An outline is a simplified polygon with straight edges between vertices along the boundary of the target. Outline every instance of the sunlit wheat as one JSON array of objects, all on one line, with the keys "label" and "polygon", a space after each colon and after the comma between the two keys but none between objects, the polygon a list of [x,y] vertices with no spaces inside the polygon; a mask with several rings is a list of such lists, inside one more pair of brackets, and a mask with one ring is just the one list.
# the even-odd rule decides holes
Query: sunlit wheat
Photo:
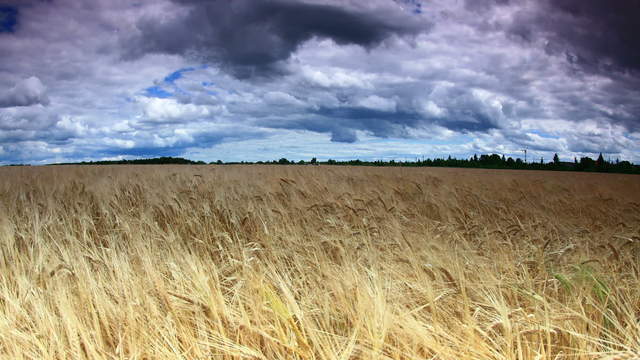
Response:
[{"label": "sunlit wheat", "polygon": [[637,359],[640,345],[640,182],[636,176],[478,170],[268,166],[205,166],[67,167],[0,168],[0,358],[14,359]]}]

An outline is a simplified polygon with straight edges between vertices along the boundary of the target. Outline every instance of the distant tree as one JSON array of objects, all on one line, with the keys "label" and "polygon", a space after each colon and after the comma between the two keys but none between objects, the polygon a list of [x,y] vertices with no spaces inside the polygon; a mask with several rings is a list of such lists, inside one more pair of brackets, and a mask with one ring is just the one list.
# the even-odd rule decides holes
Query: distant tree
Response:
[{"label": "distant tree", "polygon": [[305,164],[305,161],[304,160],[300,160],[298,163],[298,164],[303,165]]},{"label": "distant tree", "polygon": [[633,170],[633,165],[628,161],[620,161],[617,165],[617,169],[618,171],[627,172],[632,172]]},{"label": "distant tree", "polygon": [[327,160],[327,164],[334,165],[338,162],[335,161],[337,160],[329,159]]},{"label": "distant tree", "polygon": [[317,165],[317,161],[316,157],[313,157],[310,161],[310,163],[315,165],[316,163]]},{"label": "distant tree", "polygon": [[290,162],[289,160],[285,158],[282,158],[278,160],[278,164],[289,164]]},{"label": "distant tree", "polygon": [[592,171],[596,170],[596,161],[595,161],[589,157],[581,157],[580,161],[578,165],[578,170],[585,171]]},{"label": "distant tree", "polygon": [[600,169],[604,168],[605,162],[605,161],[603,157],[602,153],[600,153],[599,156],[596,161],[596,166],[599,170]]},{"label": "distant tree", "polygon": [[542,156],[540,159],[540,165],[544,165],[544,160]]},{"label": "distant tree", "polygon": [[559,157],[557,153],[555,153],[553,158],[553,162],[555,165],[559,165],[560,162]]},{"label": "distant tree", "polygon": [[489,166],[493,167],[500,166],[504,163],[501,156],[497,154],[493,154],[491,155],[481,155],[479,159],[479,163],[485,166]]}]

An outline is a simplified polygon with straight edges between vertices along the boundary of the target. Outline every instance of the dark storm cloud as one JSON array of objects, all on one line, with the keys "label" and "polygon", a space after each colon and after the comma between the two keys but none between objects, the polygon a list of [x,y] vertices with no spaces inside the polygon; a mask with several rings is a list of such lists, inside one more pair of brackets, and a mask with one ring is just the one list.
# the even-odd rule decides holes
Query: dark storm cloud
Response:
[{"label": "dark storm cloud", "polygon": [[278,64],[287,59],[304,42],[314,37],[329,38],[339,44],[353,44],[369,47],[377,45],[392,35],[415,34],[426,29],[425,24],[411,18],[411,14],[396,12],[377,13],[372,11],[356,11],[350,8],[285,0],[232,0],[203,1],[195,0],[174,0],[184,6],[186,12],[163,22],[149,17],[138,22],[139,34],[125,41],[125,57],[136,58],[147,53],[162,53],[190,55],[217,63],[238,77],[242,78],[282,71]]},{"label": "dark storm cloud", "polygon": [[546,0],[537,2],[533,10],[523,10],[516,17],[510,29],[510,33],[527,41],[533,41],[539,36],[548,41],[547,48],[550,53],[564,53],[569,61],[590,72],[635,71],[640,70],[640,16],[640,1],[634,0],[606,1],[596,0]]}]

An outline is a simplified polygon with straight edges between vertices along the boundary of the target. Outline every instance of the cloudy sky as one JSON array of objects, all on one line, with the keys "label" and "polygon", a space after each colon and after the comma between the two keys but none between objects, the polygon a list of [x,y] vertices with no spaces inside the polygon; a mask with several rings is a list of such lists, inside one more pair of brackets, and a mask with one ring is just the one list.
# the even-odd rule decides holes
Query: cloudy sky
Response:
[{"label": "cloudy sky", "polygon": [[180,156],[198,160],[253,161],[279,159],[404,159],[496,153],[522,158],[522,149],[528,149],[530,158],[550,160],[556,151],[564,161],[587,155],[640,161],[640,2],[636,0],[143,0],[0,0],[0,164],[74,161],[165,156]]}]

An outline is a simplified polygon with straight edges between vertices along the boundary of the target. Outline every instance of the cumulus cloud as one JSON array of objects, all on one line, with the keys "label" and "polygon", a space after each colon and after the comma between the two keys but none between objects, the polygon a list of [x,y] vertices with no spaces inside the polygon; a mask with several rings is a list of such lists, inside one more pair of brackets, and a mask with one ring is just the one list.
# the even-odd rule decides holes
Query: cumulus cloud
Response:
[{"label": "cumulus cloud", "polygon": [[315,68],[308,66],[303,66],[300,70],[305,79],[309,81],[310,84],[327,88],[331,88],[335,87],[340,88],[355,88],[372,89],[372,81],[377,77],[373,74],[368,74],[360,72],[354,69],[347,71],[345,69],[333,67],[321,68]]},{"label": "cumulus cloud", "polygon": [[32,76],[31,77],[21,80],[4,94],[0,94],[0,108],[24,106],[28,106],[36,104],[49,105],[49,100],[47,93],[46,88],[39,78]]},{"label": "cumulus cloud", "polygon": [[[140,97],[136,100],[142,104],[143,118],[144,121],[159,122],[182,122],[197,119],[207,118],[213,115],[213,110],[206,106],[200,106],[192,104],[182,104],[174,99],[154,98]],[[221,107],[214,109],[220,112],[225,110]]]},{"label": "cumulus cloud", "polygon": [[396,109],[396,102],[392,99],[385,98],[375,95],[371,95],[357,101],[356,104],[358,106],[369,109],[384,112],[394,112]]}]

